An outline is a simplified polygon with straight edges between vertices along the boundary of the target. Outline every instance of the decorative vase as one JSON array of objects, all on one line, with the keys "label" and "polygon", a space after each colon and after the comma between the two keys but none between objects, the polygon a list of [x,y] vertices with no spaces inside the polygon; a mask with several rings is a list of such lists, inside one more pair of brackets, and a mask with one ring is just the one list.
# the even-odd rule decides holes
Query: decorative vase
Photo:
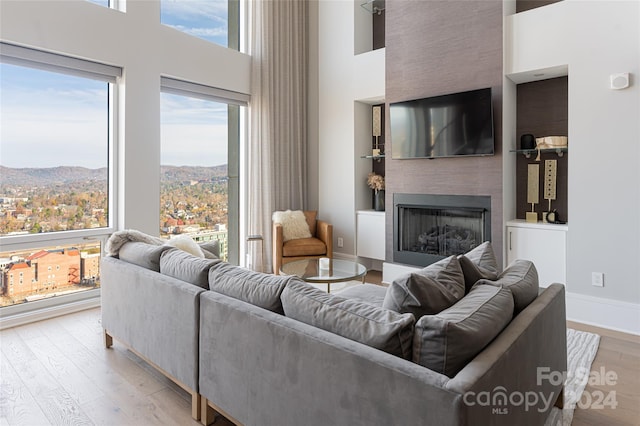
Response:
[{"label": "decorative vase", "polygon": [[385,191],[383,190],[375,190],[374,193],[374,210],[377,211],[384,211],[385,209]]}]

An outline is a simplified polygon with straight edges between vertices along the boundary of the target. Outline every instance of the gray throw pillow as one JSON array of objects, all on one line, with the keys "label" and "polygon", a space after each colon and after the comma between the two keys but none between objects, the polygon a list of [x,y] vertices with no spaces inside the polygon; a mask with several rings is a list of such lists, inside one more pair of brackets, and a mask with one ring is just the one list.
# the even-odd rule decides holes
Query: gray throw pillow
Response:
[{"label": "gray throw pillow", "polygon": [[414,318],[412,314],[402,314],[353,300],[346,299],[333,294],[329,294],[306,283],[297,281],[288,283],[281,296],[285,315],[294,319],[406,359],[411,359],[411,343],[413,336]]},{"label": "gray throw pillow", "polygon": [[466,253],[458,257],[464,275],[465,283],[465,293],[468,293],[469,291],[478,280],[483,279],[493,280],[497,279],[499,273],[497,261],[491,243],[487,241]]},{"label": "gray throw pillow", "polygon": [[282,303],[280,299],[281,294],[288,282],[295,281],[303,282],[296,276],[283,276],[261,273],[226,263],[221,263],[209,271],[209,288],[211,290],[277,313],[283,314]]},{"label": "gray throw pillow", "polygon": [[118,258],[122,260],[142,267],[151,270],[158,272],[160,271],[160,257],[164,251],[171,249],[171,247],[140,242],[128,242],[123,244],[118,253]]},{"label": "gray throw pillow", "polygon": [[539,283],[537,270],[532,262],[527,260],[518,259],[513,262],[501,273],[496,281],[484,280],[478,281],[478,284],[487,284],[506,287],[512,292],[515,307],[514,312],[514,316],[518,314],[530,304],[539,295]]},{"label": "gray throw pillow", "polygon": [[451,256],[428,266],[424,269],[406,274],[394,280],[387,290],[382,307],[400,313],[412,313],[417,320],[424,315],[435,314],[451,306],[463,297],[465,293],[464,279],[460,265],[455,256]]},{"label": "gray throw pillow", "polygon": [[218,240],[210,241],[199,243],[199,245],[203,252],[206,258],[213,259],[220,258],[220,245]]},{"label": "gray throw pillow", "polygon": [[508,324],[512,318],[513,310],[513,299],[508,289],[486,285],[475,285],[464,298],[450,308],[435,315],[425,315],[416,322],[413,346],[413,361],[430,369],[450,377],[454,376],[490,343]]},{"label": "gray throw pillow", "polygon": [[197,257],[180,249],[172,248],[162,253],[160,260],[160,273],[198,286],[203,288],[208,289],[208,279],[209,269],[214,265],[222,261],[218,259],[208,259]]}]

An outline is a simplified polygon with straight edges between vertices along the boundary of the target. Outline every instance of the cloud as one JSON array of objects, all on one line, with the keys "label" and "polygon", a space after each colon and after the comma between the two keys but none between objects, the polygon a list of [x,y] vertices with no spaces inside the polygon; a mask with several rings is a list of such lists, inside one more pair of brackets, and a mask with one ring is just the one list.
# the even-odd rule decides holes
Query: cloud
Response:
[{"label": "cloud", "polygon": [[227,33],[227,29],[222,27],[214,28],[197,28],[189,27],[182,25],[167,25],[171,27],[187,34],[206,39],[213,39],[217,37],[226,37]]},{"label": "cloud", "polygon": [[226,39],[228,31],[228,11],[227,0],[161,0],[161,22],[166,25],[188,34],[194,36],[222,45],[226,45]]}]

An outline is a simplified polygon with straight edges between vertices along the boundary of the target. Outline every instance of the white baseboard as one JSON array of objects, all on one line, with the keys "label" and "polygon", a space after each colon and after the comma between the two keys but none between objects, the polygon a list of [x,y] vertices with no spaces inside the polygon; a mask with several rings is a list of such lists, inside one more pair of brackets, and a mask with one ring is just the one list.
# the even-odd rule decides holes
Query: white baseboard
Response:
[{"label": "white baseboard", "polygon": [[627,302],[614,300],[567,292],[566,295],[566,301],[567,319],[573,321],[595,326],[632,334],[640,335],[640,305]]}]

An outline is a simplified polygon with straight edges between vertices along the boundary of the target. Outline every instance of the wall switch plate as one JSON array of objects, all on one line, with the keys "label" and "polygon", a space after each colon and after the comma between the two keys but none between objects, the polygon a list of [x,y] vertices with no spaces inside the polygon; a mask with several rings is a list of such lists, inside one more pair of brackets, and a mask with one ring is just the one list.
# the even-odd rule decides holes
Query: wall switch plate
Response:
[{"label": "wall switch plate", "polygon": [[604,273],[600,272],[592,272],[592,284],[593,286],[604,287]]},{"label": "wall switch plate", "polygon": [[337,244],[338,248],[343,248],[344,244],[344,241],[342,237],[338,237],[337,240]]}]

